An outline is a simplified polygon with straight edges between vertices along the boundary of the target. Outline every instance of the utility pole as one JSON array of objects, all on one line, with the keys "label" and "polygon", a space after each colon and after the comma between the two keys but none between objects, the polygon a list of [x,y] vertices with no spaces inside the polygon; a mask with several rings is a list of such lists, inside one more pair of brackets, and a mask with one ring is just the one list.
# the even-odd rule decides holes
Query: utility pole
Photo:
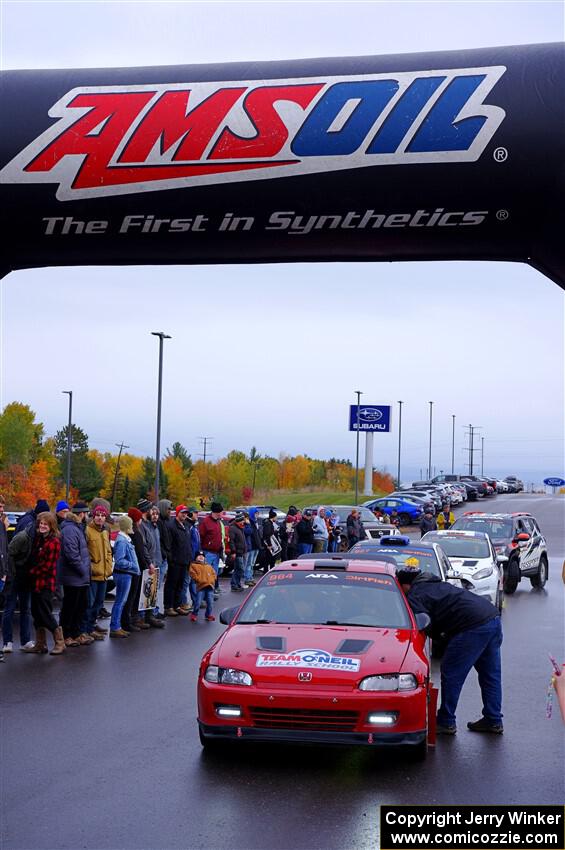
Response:
[{"label": "utility pole", "polygon": [[472,475],[473,467],[473,428],[472,424],[469,424],[469,475]]},{"label": "utility pole", "polygon": [[[206,461],[208,456],[207,451],[208,443],[214,438],[207,436],[197,438],[203,443],[203,452],[198,455],[203,458],[204,465],[205,465],[206,478],[205,487],[208,492],[208,474],[206,465]],[[207,491],[206,493],[207,497],[209,494]]]},{"label": "utility pole", "polygon": [[68,504],[70,491],[71,471],[72,436],[72,401],[73,391],[62,391],[63,394],[68,394],[69,398],[68,423],[67,448],[67,463],[66,486],[66,500]]},{"label": "utility pole", "polygon": [[173,338],[161,331],[159,332],[151,332],[151,334],[159,337],[159,358],[158,381],[157,425],[156,446],[156,460],[155,483],[154,489],[155,493],[154,497],[156,503],[159,499],[160,454],[161,420],[162,384],[163,348],[163,344],[164,340]]},{"label": "utility pole", "polygon": [[429,412],[429,445],[428,468],[428,480],[430,480],[432,476],[432,465],[431,461],[432,455],[432,413],[434,401],[430,401],[429,404],[430,407]]},{"label": "utility pole", "polygon": [[456,416],[452,413],[452,453],[451,472],[452,476],[454,473],[454,458],[455,436],[455,422]]},{"label": "utility pole", "polygon": [[485,475],[484,474],[484,437],[481,437],[481,476]]},{"label": "utility pole", "polygon": [[401,436],[402,414],[402,409],[403,401],[398,401],[399,409],[399,421],[398,444],[398,456],[397,479],[397,483],[399,489],[401,485],[400,479],[401,461]]},{"label": "utility pole", "polygon": [[121,455],[124,448],[129,448],[129,446],[122,443],[120,444],[115,444],[119,449],[115,473],[113,483],[111,499],[111,506],[115,505],[114,504],[115,495],[117,483],[119,468]]},{"label": "utility pole", "polygon": [[357,398],[357,416],[356,451],[355,485],[355,507],[358,503],[358,483],[359,461],[359,441],[360,407],[360,398],[363,393],[360,391],[355,391]]}]

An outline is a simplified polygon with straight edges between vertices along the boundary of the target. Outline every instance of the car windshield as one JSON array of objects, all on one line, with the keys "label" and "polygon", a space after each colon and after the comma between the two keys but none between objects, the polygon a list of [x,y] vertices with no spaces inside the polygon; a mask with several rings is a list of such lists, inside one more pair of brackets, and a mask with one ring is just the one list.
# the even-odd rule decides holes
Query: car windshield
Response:
[{"label": "car windshield", "polygon": [[405,547],[371,546],[361,542],[354,545],[351,550],[356,556],[360,554],[366,555],[369,560],[378,560],[380,556],[393,557],[398,566],[405,566],[408,561],[408,566],[416,567],[424,571],[429,572],[439,577],[442,577],[440,567],[434,550],[414,547]]},{"label": "car windshield", "polygon": [[513,535],[513,528],[512,521],[508,520],[494,519],[482,519],[469,517],[467,518],[461,518],[457,519],[453,527],[463,530],[478,531],[487,533],[492,540],[504,540],[511,539]]},{"label": "car windshield", "polygon": [[341,571],[325,572],[315,570],[311,571],[271,571],[250,596],[242,608],[237,619],[237,624],[252,623],[271,623],[345,625],[371,627],[410,629],[411,623],[405,602],[398,586],[392,577],[382,574],[365,574]]},{"label": "car windshield", "polygon": [[437,535],[432,538],[434,542],[439,544],[448,557],[474,558],[477,559],[488,558],[490,554],[488,543],[484,538],[477,538],[455,537]]}]

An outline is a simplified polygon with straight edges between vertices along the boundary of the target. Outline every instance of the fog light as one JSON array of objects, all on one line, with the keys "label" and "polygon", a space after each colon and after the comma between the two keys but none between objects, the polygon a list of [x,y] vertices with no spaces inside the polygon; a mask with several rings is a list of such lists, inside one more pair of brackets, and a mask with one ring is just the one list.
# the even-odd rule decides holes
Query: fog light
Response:
[{"label": "fog light", "polygon": [[396,722],[398,714],[396,713],[382,713],[373,713],[369,714],[367,719],[369,724],[374,725],[388,726],[392,725]]},{"label": "fog light", "polygon": [[239,706],[220,706],[216,708],[216,712],[218,716],[227,717],[241,717],[242,711]]}]

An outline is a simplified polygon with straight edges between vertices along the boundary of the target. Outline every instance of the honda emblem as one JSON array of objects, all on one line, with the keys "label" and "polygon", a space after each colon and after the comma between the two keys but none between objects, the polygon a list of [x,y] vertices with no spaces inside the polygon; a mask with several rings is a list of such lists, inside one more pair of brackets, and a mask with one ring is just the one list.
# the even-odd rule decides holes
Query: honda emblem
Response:
[{"label": "honda emblem", "polygon": [[308,682],[312,680],[312,674],[311,672],[301,671],[298,675],[298,680],[302,682]]}]

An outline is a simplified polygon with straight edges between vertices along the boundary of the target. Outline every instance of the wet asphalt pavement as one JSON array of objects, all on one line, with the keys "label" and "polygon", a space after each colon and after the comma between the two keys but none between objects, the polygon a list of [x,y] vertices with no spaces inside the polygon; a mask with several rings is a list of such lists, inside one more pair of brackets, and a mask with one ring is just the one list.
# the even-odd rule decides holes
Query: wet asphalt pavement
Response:
[{"label": "wet asphalt pavement", "polygon": [[[565,499],[519,494],[489,500],[486,510],[532,510],[549,542],[550,580],[543,591],[533,591],[527,579],[507,601],[503,616],[504,736],[482,736],[466,731],[466,721],[480,717],[480,695],[474,672],[467,680],[458,709],[459,733],[455,738],[442,738],[423,764],[396,753],[362,749],[277,746],[257,746],[214,755],[201,752],[196,725],[196,677],[201,654],[225,628],[218,622],[193,624],[185,617],[167,621],[167,629],[136,633],[124,641],[106,641],[66,651],[64,657],[27,656],[16,650],[0,668],[0,847],[4,850],[170,850],[268,850],[372,850],[378,846],[378,804],[562,804],[565,800],[565,736],[557,706],[551,720],[546,719],[546,691],[550,674],[547,651],[564,659],[564,590],[560,570],[565,553]],[[229,583],[215,611],[241,600],[229,592]]]}]

